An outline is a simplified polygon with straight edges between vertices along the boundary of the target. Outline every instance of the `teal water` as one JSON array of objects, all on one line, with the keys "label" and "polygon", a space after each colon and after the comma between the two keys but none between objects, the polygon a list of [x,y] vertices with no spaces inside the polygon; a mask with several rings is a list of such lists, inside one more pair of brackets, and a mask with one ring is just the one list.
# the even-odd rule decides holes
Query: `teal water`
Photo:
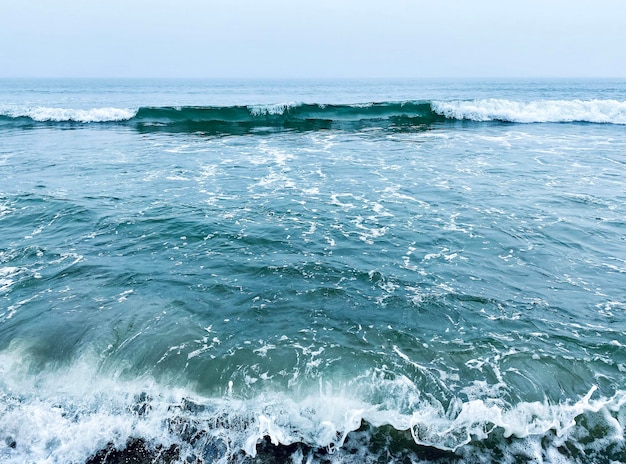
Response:
[{"label": "teal water", "polygon": [[617,81],[452,82],[410,81],[0,81],[0,461],[5,462],[87,462],[108,446],[122,450],[133,440],[144,440],[149,449],[172,448],[174,462],[247,462],[255,459],[298,462],[617,462],[626,460],[623,429],[626,424],[626,188],[626,83]]}]

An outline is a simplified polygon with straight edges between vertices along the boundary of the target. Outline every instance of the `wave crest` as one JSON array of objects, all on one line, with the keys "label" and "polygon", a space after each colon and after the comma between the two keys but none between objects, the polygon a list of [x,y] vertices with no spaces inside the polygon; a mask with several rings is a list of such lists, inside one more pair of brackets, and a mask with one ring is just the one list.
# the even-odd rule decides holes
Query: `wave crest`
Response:
[{"label": "wave crest", "polygon": [[237,134],[261,131],[338,129],[349,131],[357,131],[374,128],[386,130],[420,130],[433,126],[457,121],[527,123],[583,123],[626,124],[626,101],[608,100],[543,100],[526,102],[501,99],[485,99],[466,101],[417,101],[364,103],[356,104],[280,103],[269,105],[211,106],[183,106],[143,107],[136,109],[108,107],[104,108],[78,109],[46,107],[0,108],[0,125],[11,127],[28,127],[39,124],[54,125],[104,123],[122,125],[142,131],[195,132],[210,134]]},{"label": "wave crest", "polygon": [[441,101],[432,103],[433,111],[446,117],[452,119],[480,121],[501,121],[521,123],[554,123],[581,122],[615,124],[626,124],[626,101],[608,100],[545,100],[525,102],[500,99],[486,99],[484,100],[462,101]]},{"label": "wave crest", "polygon": [[78,122],[82,123],[105,122],[127,121],[135,117],[136,111],[128,109],[110,107],[86,109],[80,109],[45,107],[40,106],[32,108],[8,108],[0,111],[0,116],[3,116],[14,119],[26,118],[36,122]]},{"label": "wave crest", "polygon": [[445,462],[483,462],[552,461],[585,462],[599,456],[621,462],[625,452],[623,440],[626,416],[626,391],[615,391],[612,397],[601,397],[593,386],[584,397],[565,399],[558,403],[542,402],[509,402],[505,397],[464,399],[457,396],[441,401],[421,392],[418,386],[403,376],[389,376],[384,372],[367,372],[354,384],[338,390],[329,386],[308,392],[259,392],[254,396],[239,397],[236,386],[229,382],[217,396],[201,397],[182,387],[163,386],[148,378],[122,380],[114,375],[102,375],[89,355],[62,369],[41,371],[35,383],[30,377],[29,353],[15,343],[12,350],[0,352],[0,460],[4,463],[39,462],[108,462],[98,458],[112,453],[131,461],[139,455],[157,456],[166,451],[176,460],[194,462],[251,462],[251,458],[266,462],[284,462],[290,458],[295,462],[373,462],[372,457],[401,462],[438,458]]}]

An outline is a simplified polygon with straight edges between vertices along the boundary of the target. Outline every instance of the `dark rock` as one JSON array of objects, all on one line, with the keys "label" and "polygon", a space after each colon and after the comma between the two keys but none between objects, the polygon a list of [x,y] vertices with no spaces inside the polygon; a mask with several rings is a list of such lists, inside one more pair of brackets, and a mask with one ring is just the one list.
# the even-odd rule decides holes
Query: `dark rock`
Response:
[{"label": "dark rock", "polygon": [[180,450],[175,444],[166,449],[159,445],[153,448],[144,440],[139,438],[132,438],[127,441],[125,448],[118,450],[110,443],[106,448],[99,451],[93,456],[87,460],[86,464],[171,464],[177,462],[179,459]]}]

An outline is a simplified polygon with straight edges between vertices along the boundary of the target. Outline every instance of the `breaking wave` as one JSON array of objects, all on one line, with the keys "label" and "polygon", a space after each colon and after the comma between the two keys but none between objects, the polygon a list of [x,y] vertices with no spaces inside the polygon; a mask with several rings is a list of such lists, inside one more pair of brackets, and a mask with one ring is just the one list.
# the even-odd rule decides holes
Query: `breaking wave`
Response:
[{"label": "breaking wave", "polygon": [[433,102],[433,111],[452,119],[464,119],[476,121],[500,121],[520,123],[558,123],[579,122],[613,124],[626,124],[626,103],[615,100],[545,100],[524,102],[501,99],[487,99],[483,100],[442,102]]},{"label": "breaking wave", "polygon": [[0,126],[25,127],[42,124],[53,125],[66,125],[109,124],[124,125],[144,131],[194,132],[236,134],[267,130],[313,130],[328,129],[361,130],[369,128],[398,129],[411,129],[430,126],[434,124],[457,121],[528,123],[583,123],[626,124],[626,102],[614,100],[543,100],[526,102],[501,99],[486,99],[466,101],[431,101],[387,102],[345,105],[290,103],[270,105],[225,106],[143,107],[137,109],[109,107],[105,108],[77,109],[44,107],[22,108],[11,107],[0,108]]},{"label": "breaking wave", "polygon": [[343,389],[323,387],[304,395],[293,392],[260,392],[252,397],[238,396],[238,385],[224,385],[222,395],[210,398],[197,396],[191,390],[162,386],[148,379],[125,379],[100,375],[90,359],[84,359],[67,368],[42,371],[34,383],[26,373],[30,368],[22,350],[8,350],[0,354],[0,458],[3,463],[40,462],[83,462],[87,463],[144,462],[176,463],[181,462],[338,462],[587,462],[594,457],[622,462],[626,455],[623,437],[626,424],[626,392],[619,391],[609,398],[600,397],[593,386],[585,396],[556,404],[548,401],[509,403],[503,398],[452,398],[444,403],[422,392],[407,378],[374,371],[365,374]]},{"label": "breaking wave", "polygon": [[65,122],[88,123],[95,123],[125,121],[132,119],[137,113],[133,110],[110,107],[106,108],[75,109],[48,107],[34,107],[32,108],[8,108],[0,109],[0,121],[21,123],[34,122],[42,123],[47,122]]}]

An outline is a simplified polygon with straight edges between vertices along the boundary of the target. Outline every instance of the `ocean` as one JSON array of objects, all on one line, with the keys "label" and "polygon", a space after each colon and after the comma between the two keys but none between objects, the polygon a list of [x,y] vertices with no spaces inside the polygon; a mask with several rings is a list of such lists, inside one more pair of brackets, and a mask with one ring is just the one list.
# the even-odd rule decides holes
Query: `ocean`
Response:
[{"label": "ocean", "polygon": [[428,463],[626,463],[626,80],[9,80],[0,80],[0,463]]}]

